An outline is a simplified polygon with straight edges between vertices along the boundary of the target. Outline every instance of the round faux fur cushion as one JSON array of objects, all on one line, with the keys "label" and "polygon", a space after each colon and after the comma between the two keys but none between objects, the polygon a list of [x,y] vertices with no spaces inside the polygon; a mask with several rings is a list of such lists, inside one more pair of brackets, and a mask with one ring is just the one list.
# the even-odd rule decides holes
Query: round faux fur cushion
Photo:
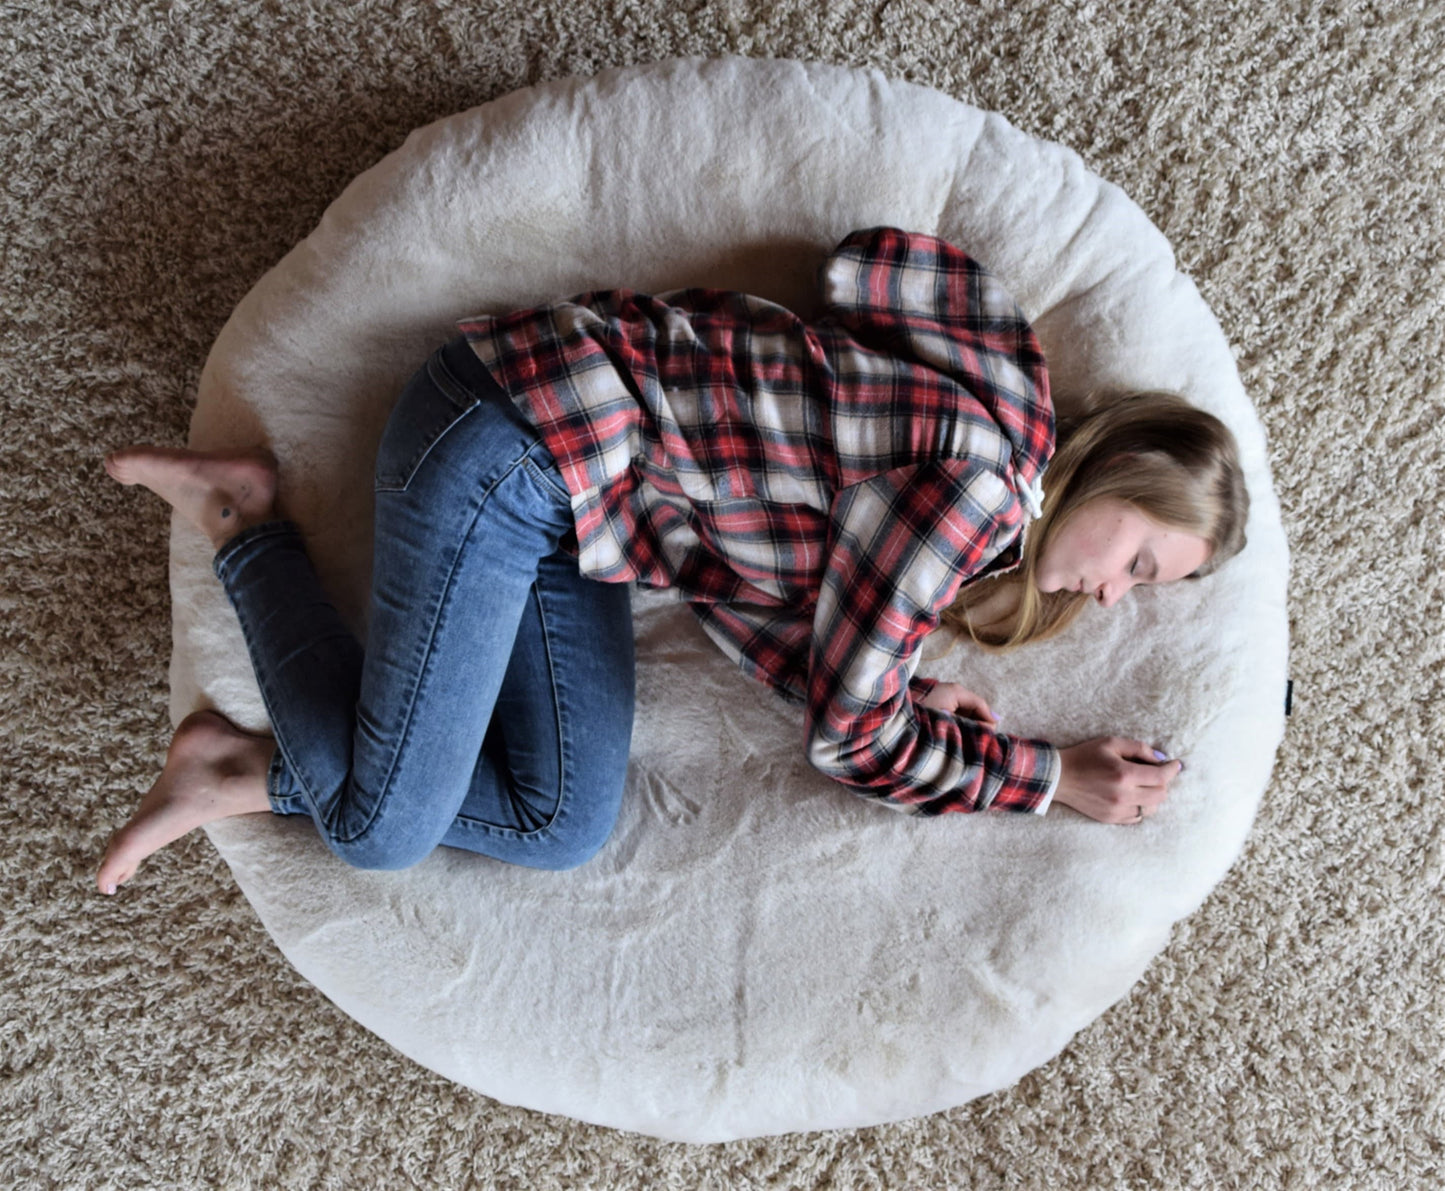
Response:
[{"label": "round faux fur cushion", "polygon": [[[1067,151],[945,96],[871,73],[777,61],[680,61],[539,86],[428,126],[349,187],[310,235],[248,294],[219,338],[203,375],[191,436],[197,448],[268,441],[280,458],[282,491],[341,610],[364,632],[373,448],[400,385],[461,318],[615,284],[654,292],[691,284],[742,289],[809,311],[817,263],[851,229],[886,224],[942,235],[993,268],[1037,325],[1061,402],[1096,385],[1173,388],[1228,421],[1239,438],[1253,500],[1247,550],[1207,580],[1137,592],[1109,613],[1093,607],[1064,638],[998,658],[933,639],[920,672],[962,681],[987,696],[1006,730],[1065,743],[1110,731],[1145,738],[1188,762],[1164,811],[1137,829],[1100,826],[1069,812],[911,819],[862,802],[807,767],[799,712],[731,668],[679,603],[637,591],[639,709],[628,790],[616,834],[598,857],[573,873],[532,872],[446,849],[399,874],[352,871],[325,851],[307,820],[251,817],[215,824],[209,833],[283,953],[341,1008],[423,1065],[506,1102],[692,1142],[870,1124],[944,1109],[1017,1080],[1128,991],[1179,919],[1197,907],[1239,852],[1269,774],[1283,723],[1287,553],[1261,431],[1217,322],[1141,210]],[[173,716],[210,704],[252,729],[266,721],[235,619],[210,572],[208,544],[181,525],[173,531]]]}]

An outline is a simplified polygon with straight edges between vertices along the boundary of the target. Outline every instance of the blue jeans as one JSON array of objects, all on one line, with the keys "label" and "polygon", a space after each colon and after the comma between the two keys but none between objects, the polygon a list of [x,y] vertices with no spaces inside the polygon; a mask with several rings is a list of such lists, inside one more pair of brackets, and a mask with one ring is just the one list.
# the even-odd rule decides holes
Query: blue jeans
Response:
[{"label": "blue jeans", "polygon": [[562,544],[574,527],[569,499],[552,455],[463,339],[439,349],[404,389],[382,438],[376,463],[375,541],[368,641],[364,650],[323,593],[296,526],[277,521],[243,531],[217,552],[215,570],[236,609],[278,744],[267,787],[274,812],[309,814],[331,851],[358,868],[397,869],[419,862],[440,843],[535,868],[566,869],[588,860],[607,840],[621,803],[633,715],[633,646],[628,587],[586,580]]}]

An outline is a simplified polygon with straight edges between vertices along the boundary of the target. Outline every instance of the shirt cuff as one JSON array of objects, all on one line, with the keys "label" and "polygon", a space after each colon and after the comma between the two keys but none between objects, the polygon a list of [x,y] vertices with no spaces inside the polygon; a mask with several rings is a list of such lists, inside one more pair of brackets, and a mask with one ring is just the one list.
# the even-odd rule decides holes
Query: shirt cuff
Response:
[{"label": "shirt cuff", "polygon": [[1010,747],[1005,771],[988,805],[990,809],[1027,813],[1044,814],[1051,804],[1062,774],[1061,754],[1057,748],[1045,741],[1010,737]]},{"label": "shirt cuff", "polygon": [[915,704],[920,704],[933,690],[941,680],[933,678],[914,675],[909,680],[909,687],[912,700]]},{"label": "shirt cuff", "polygon": [[1045,814],[1051,805],[1053,798],[1062,775],[1062,764],[1060,751],[1052,745],[1044,746],[1049,758],[1050,766],[1047,791],[1032,812],[1039,815]]}]

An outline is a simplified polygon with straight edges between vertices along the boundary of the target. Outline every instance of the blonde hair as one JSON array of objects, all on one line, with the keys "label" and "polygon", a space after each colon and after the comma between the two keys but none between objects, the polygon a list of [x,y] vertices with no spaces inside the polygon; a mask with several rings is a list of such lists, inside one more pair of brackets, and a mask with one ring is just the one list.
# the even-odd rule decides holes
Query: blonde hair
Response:
[{"label": "blonde hair", "polygon": [[[1091,394],[1078,416],[1058,419],[1057,449],[1045,472],[1043,513],[1026,532],[1020,567],[994,581],[968,583],[942,615],[942,622],[987,647],[1002,650],[1056,635],[1074,621],[1092,597],[1086,593],[1042,592],[1037,589],[1037,567],[1052,540],[1075,513],[1090,501],[1107,497],[1127,502],[1158,524],[1204,538],[1211,548],[1206,560],[1189,578],[1206,576],[1244,548],[1248,501],[1234,437],[1222,422],[1173,393],[1148,391],[1116,395]],[[986,601],[992,606],[1002,591],[1011,597],[1007,611],[976,624],[971,613]]]}]

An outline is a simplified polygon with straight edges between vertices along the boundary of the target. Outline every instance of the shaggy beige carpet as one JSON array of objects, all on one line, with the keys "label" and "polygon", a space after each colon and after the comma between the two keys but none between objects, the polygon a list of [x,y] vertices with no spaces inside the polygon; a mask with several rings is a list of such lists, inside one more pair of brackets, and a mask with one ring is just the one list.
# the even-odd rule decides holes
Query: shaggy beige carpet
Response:
[{"label": "shaggy beige carpet", "polygon": [[[0,504],[0,773],[0,1185],[11,1187],[993,1188],[1438,1187],[1442,1176],[1442,872],[1442,456],[1445,439],[1445,12],[1432,0],[1342,4],[881,2],[519,4],[130,3],[0,4],[0,257],[3,261]],[[422,123],[541,79],[689,53],[796,57],[876,67],[1003,113],[1026,131],[1065,142],[1156,220],[1220,317],[1265,422],[1294,557],[1291,597],[1296,707],[1259,821],[1240,863],[1125,1001],[1013,1089],[926,1119],[873,1129],[701,1147],[656,1142],[499,1105],[413,1066],[343,1016],[282,961],[203,835],[171,848],[114,902],[90,892],[95,857],[161,764],[166,738],[166,520],[156,506],[103,480],[100,450],[133,439],[183,440],[199,365],[232,305],[313,223],[340,187]]]}]

